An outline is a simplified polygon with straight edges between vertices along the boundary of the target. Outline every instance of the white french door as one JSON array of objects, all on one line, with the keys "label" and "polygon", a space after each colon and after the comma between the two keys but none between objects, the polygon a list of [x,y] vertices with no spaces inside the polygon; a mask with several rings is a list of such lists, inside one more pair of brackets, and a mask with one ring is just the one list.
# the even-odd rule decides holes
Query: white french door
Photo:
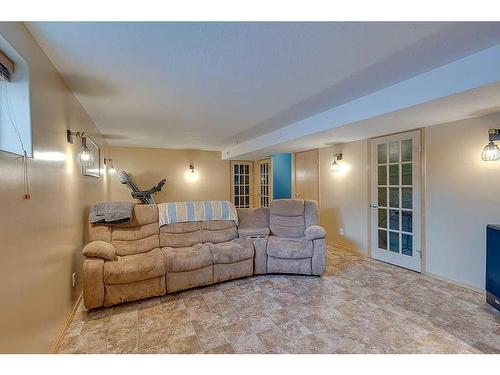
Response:
[{"label": "white french door", "polygon": [[251,203],[252,193],[251,195],[252,187],[252,162],[240,161],[231,161],[231,193],[232,201],[236,208],[248,208],[252,207],[252,201]]},{"label": "white french door", "polygon": [[269,207],[269,204],[272,199],[272,163],[270,159],[266,159],[258,162],[259,190],[258,194],[259,200],[259,207]]},{"label": "white french door", "polygon": [[371,246],[371,257],[376,259],[416,271],[421,272],[421,211],[420,176],[420,130],[373,139],[371,143]]}]

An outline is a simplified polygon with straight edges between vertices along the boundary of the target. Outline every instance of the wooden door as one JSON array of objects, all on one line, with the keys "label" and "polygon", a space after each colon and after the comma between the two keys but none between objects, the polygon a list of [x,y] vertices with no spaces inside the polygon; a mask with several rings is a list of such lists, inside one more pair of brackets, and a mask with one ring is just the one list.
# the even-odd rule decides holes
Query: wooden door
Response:
[{"label": "wooden door", "polygon": [[310,199],[318,201],[319,195],[319,154],[318,149],[307,151],[295,153],[294,157],[295,181],[295,198],[300,199]]}]

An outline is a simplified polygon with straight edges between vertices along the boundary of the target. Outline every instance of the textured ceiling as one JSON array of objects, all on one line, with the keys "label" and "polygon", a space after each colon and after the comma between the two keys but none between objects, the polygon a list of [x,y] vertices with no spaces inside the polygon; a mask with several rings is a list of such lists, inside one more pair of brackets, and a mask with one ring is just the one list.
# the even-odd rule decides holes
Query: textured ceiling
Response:
[{"label": "textured ceiling", "polygon": [[101,131],[112,145],[172,148],[221,149],[239,141],[251,139],[453,61],[488,47],[500,43],[500,23],[183,23],[84,23],[36,22],[26,24]]}]

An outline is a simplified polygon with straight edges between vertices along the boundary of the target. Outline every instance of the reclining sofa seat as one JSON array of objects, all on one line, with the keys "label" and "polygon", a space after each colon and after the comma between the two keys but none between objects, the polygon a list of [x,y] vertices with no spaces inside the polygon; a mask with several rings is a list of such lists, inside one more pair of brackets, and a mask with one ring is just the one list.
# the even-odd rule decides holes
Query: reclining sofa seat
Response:
[{"label": "reclining sofa seat", "polygon": [[109,225],[91,224],[89,233],[90,243],[84,248],[83,253],[85,257],[83,265],[83,292],[85,308],[113,305],[127,301],[166,294],[165,276],[167,263],[165,253],[160,247],[159,237],[158,210],[155,205],[135,205],[134,210],[134,218],[126,224]]},{"label": "reclining sofa seat", "polygon": [[326,265],[326,253],[325,230],[318,225],[318,212],[316,202],[311,200],[296,200],[285,199],[272,201],[270,205],[270,234],[267,244],[267,273],[282,273],[316,275],[323,275]]},{"label": "reclining sofa seat", "polygon": [[325,271],[326,257],[325,231],[318,226],[317,207],[315,201],[289,200],[278,200],[271,202],[271,208],[238,209],[239,227],[232,221],[207,221],[170,224],[159,227],[158,209],[156,205],[135,205],[133,221],[125,224],[90,224],[90,243],[84,248],[83,279],[84,306],[88,309],[156,296],[185,289],[258,274],[275,273],[295,273],[320,275]]},{"label": "reclining sofa seat", "polygon": [[238,238],[236,224],[232,221],[220,220],[222,221],[207,221],[169,224],[160,227],[160,244],[165,252],[167,265],[166,283],[168,292],[173,292],[198,286],[206,285],[231,279],[253,275],[253,245],[247,240]]}]

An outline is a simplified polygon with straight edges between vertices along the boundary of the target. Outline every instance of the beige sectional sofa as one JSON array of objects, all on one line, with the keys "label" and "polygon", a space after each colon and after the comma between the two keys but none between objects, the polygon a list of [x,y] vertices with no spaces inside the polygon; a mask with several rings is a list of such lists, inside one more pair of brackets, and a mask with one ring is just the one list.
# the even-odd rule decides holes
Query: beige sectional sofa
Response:
[{"label": "beige sectional sofa", "polygon": [[247,209],[238,209],[239,227],[232,221],[205,221],[169,224],[159,227],[158,209],[156,205],[135,205],[133,219],[130,223],[113,225],[90,224],[90,243],[84,248],[83,281],[84,304],[88,309],[156,296],[177,291],[257,274],[276,273],[289,273],[311,275],[323,275],[326,264],[325,230],[318,225],[317,202],[304,200],[274,200],[269,208]]}]

